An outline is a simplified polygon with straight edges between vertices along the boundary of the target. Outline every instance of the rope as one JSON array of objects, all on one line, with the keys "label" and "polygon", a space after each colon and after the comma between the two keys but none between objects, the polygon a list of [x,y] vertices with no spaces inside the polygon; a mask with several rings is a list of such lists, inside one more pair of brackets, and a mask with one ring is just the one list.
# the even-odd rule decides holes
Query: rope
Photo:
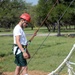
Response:
[{"label": "rope", "polygon": [[[49,12],[46,17],[42,22],[40,27],[34,32],[34,34],[37,33],[38,31],[44,23],[53,9],[56,4],[58,0],[56,0],[55,4],[53,5],[51,10]],[[30,60],[29,59],[28,65],[30,62],[38,51],[41,47],[50,34],[50,31],[44,40],[41,44],[37,49]],[[30,43],[34,37],[34,35],[33,35],[29,41]],[[22,73],[24,69],[19,73],[21,74]]]},{"label": "rope", "polygon": [[47,39],[50,34],[50,31],[49,33],[41,44],[37,49],[30,60],[29,59],[28,65],[30,62],[38,51],[44,43],[46,39]]},{"label": "rope", "polygon": [[[35,52],[32,57],[29,61],[28,64],[29,64],[32,59],[41,47],[50,34],[50,31],[49,33],[41,44]],[[41,24],[41,26],[34,32],[37,33],[40,28],[46,20],[54,7],[56,4],[58,0],[56,0],[56,2],[53,6],[51,10],[49,12],[46,17]],[[73,0],[68,7],[63,14],[59,19],[59,21],[60,21],[68,9],[72,4],[74,1],[75,0]],[[33,35],[31,39],[30,40],[31,42],[34,37]],[[19,73],[21,74],[24,69]]]},{"label": "rope", "polygon": [[75,0],[72,0],[70,3],[70,4],[67,9],[66,9],[62,15],[59,19],[58,21],[60,21],[67,11],[70,6],[71,6],[74,1]]},{"label": "rope", "polygon": [[[35,55],[41,47],[50,34],[50,31],[49,33],[44,40],[36,51],[33,55],[29,62],[28,61],[28,65],[31,60]],[[57,0],[55,4],[53,6],[49,13],[48,13],[46,17],[41,24],[42,26],[43,24],[48,17],[50,13],[56,4],[58,0]],[[39,26],[38,31],[40,28]]]},{"label": "rope", "polygon": [[[62,18],[65,14],[70,6],[71,6],[74,1],[74,0],[72,0],[67,8],[59,19],[59,20],[57,20],[57,23],[60,28],[60,26],[59,23]],[[58,30],[58,37],[60,35],[60,31]],[[58,28],[59,29],[59,28]]]},{"label": "rope", "polygon": [[[70,4],[67,9],[64,12],[62,15],[59,19],[58,21],[60,21],[67,11],[69,7],[70,7],[75,0],[73,0],[70,2]],[[47,75],[56,75],[55,71],[57,71],[55,70],[55,71],[53,71]],[[65,65],[61,69],[60,68],[58,74],[61,72],[63,68],[65,67]],[[52,72],[54,72],[53,74]],[[61,64],[59,66],[61,65]],[[58,69],[58,68],[57,69]],[[52,74],[51,73],[52,73]]]},{"label": "rope", "polygon": [[40,26],[39,28],[38,26],[38,28],[34,33],[30,40],[28,41],[32,41],[35,36],[33,35],[36,34],[43,25],[44,23],[47,19],[55,6],[58,0],[56,0],[55,4],[53,5],[46,17],[42,22]]},{"label": "rope", "polygon": [[[49,33],[36,51],[33,55],[32,58],[29,60],[28,65],[32,59],[38,51],[40,49],[44,42],[45,42],[45,40],[48,38],[49,35],[50,35],[50,31]],[[60,18],[59,21],[60,21],[68,9],[72,4],[75,1],[73,0]],[[41,24],[42,25],[44,22],[46,20],[50,12],[52,12],[50,11],[47,16]],[[55,5],[56,5],[56,3],[53,5],[53,7],[51,10],[54,8]],[[56,2],[57,2],[57,1]]]}]

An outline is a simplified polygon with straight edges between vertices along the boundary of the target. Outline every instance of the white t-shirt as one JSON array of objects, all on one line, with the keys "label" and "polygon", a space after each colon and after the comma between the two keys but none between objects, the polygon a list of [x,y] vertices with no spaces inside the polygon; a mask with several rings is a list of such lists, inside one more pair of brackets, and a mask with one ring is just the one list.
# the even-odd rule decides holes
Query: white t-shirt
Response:
[{"label": "white t-shirt", "polygon": [[[20,35],[20,43],[23,45],[27,45],[27,39],[25,34],[23,30],[20,26],[21,25],[16,25],[13,31],[13,34],[14,44],[16,44],[16,36]],[[15,54],[16,49],[17,47],[15,45],[13,53]],[[17,54],[21,53],[21,50],[19,48]]]}]

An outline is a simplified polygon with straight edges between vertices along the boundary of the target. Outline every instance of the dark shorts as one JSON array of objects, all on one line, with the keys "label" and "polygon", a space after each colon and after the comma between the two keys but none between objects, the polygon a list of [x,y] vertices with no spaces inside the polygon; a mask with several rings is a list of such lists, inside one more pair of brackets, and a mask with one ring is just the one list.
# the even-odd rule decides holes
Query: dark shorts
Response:
[{"label": "dark shorts", "polygon": [[25,58],[23,57],[23,53],[21,53],[15,56],[15,61],[14,61],[17,66],[27,66],[27,62]]}]

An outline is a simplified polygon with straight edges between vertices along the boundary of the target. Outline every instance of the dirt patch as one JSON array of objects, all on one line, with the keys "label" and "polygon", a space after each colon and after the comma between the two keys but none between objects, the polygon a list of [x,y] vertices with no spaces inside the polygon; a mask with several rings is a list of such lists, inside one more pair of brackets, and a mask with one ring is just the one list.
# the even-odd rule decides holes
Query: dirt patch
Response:
[{"label": "dirt patch", "polygon": [[[47,75],[49,73],[38,71],[29,71],[28,74],[31,75]],[[1,74],[0,75],[14,75],[14,72],[5,72]]]},{"label": "dirt patch", "polygon": [[[31,75],[48,75],[50,73],[46,72],[36,71],[29,71],[28,74]],[[14,75],[14,72],[7,72],[1,73],[0,71],[0,75]],[[59,74],[62,75],[68,75],[66,74]]]}]

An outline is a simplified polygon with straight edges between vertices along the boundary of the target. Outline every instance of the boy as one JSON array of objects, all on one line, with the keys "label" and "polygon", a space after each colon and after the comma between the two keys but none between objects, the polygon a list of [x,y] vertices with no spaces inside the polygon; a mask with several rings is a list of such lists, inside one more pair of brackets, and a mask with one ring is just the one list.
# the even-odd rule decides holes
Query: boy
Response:
[{"label": "boy", "polygon": [[28,75],[27,71],[28,67],[27,69],[27,63],[26,59],[29,59],[30,57],[30,55],[26,47],[27,45],[27,41],[26,36],[23,30],[23,28],[27,26],[28,24],[29,21],[30,23],[31,18],[29,14],[27,13],[23,13],[20,17],[20,21],[19,22],[15,27],[13,31],[14,45],[13,52],[15,56],[15,64],[17,65],[15,70],[15,74],[13,75],[20,75],[20,71],[23,70],[22,73],[22,75]]}]

